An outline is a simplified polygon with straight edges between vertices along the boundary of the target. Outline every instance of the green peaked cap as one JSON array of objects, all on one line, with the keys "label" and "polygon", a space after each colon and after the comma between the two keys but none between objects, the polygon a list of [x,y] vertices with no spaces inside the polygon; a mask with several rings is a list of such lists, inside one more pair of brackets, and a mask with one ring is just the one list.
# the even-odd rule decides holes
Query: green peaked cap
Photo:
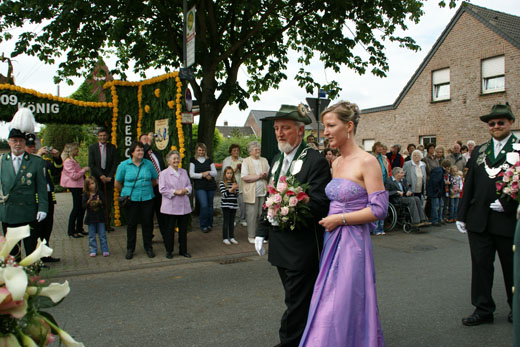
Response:
[{"label": "green peaked cap", "polygon": [[312,123],[312,121],[308,114],[309,112],[307,108],[301,103],[300,106],[286,105],[281,105],[280,110],[276,112],[275,116],[263,118],[269,120],[273,120],[288,119],[296,121],[302,122],[306,125]]},{"label": "green peaked cap", "polygon": [[492,119],[501,118],[506,118],[514,121],[515,117],[512,112],[509,104],[497,104],[492,106],[491,113],[488,114],[480,117],[480,121],[487,122]]}]

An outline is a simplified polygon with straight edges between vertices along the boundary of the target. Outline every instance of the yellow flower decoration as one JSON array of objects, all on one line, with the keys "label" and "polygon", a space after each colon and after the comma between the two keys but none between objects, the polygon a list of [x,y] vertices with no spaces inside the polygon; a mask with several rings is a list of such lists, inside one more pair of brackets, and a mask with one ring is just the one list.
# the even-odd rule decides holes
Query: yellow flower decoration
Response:
[{"label": "yellow flower decoration", "polygon": [[145,112],[148,113],[150,112],[150,106],[149,105],[145,105],[144,108]]},{"label": "yellow flower decoration", "polygon": [[158,98],[160,97],[160,89],[158,88],[157,87],[154,91],[155,96]]}]

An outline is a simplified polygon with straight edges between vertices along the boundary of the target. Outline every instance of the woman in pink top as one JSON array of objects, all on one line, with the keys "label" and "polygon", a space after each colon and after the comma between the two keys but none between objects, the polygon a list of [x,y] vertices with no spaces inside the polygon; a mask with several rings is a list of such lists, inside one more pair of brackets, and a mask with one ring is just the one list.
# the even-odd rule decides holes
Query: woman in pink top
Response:
[{"label": "woman in pink top", "polygon": [[89,166],[82,168],[75,159],[79,152],[79,147],[77,143],[70,143],[65,145],[64,149],[61,155],[63,162],[63,169],[61,175],[60,184],[61,186],[69,189],[72,194],[73,202],[73,207],[69,217],[68,230],[69,237],[79,238],[89,234],[83,231],[83,219],[85,210],[83,209],[82,202],[82,193],[84,182],[84,176],[86,172],[90,170]]},{"label": "woman in pink top", "polygon": [[179,254],[185,257],[192,257],[187,251],[187,228],[188,216],[192,211],[189,199],[192,189],[190,181],[186,170],[179,168],[180,158],[179,152],[175,151],[170,151],[166,157],[167,162],[169,166],[159,174],[159,191],[162,195],[161,210],[165,217],[164,227],[161,231],[166,249],[166,258],[170,259],[173,258],[174,232],[176,225],[179,230],[178,236],[179,248]]}]

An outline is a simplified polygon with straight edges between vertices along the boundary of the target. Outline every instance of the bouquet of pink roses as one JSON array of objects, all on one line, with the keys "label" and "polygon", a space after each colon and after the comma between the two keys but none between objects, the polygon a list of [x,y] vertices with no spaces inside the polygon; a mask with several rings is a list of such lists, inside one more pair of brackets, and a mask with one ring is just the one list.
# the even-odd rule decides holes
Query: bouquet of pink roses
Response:
[{"label": "bouquet of pink roses", "polygon": [[309,185],[307,184],[300,185],[293,176],[288,177],[281,176],[276,187],[271,184],[267,187],[269,195],[264,203],[263,208],[267,210],[266,219],[274,226],[278,226],[283,230],[294,230],[297,223],[305,224],[305,217],[310,215],[310,209],[306,204],[302,202],[308,196],[305,192]]},{"label": "bouquet of pink roses", "polygon": [[520,201],[520,197],[518,193],[520,188],[520,161],[517,161],[516,163],[505,170],[505,171],[498,174],[499,177],[502,177],[502,180],[496,182],[496,188],[498,194],[503,194],[509,196],[513,199]]}]

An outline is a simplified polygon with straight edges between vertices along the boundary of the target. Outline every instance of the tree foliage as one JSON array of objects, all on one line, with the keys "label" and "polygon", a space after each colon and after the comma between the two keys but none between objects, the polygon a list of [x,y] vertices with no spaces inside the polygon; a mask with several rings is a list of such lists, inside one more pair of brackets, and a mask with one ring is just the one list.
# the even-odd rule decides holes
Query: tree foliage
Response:
[{"label": "tree foliage", "polygon": [[[246,98],[258,99],[258,95],[267,90],[278,87],[280,82],[288,78],[285,71],[289,62],[288,54],[291,49],[299,55],[298,62],[302,67],[295,77],[300,86],[311,92],[318,84],[305,68],[316,54],[327,68],[337,72],[346,66],[362,74],[368,71],[379,76],[384,76],[388,68],[384,47],[385,42],[392,41],[414,50],[419,49],[411,37],[398,34],[401,29],[406,29],[406,19],[418,22],[422,14],[422,0],[368,0],[364,1],[324,0],[233,0],[195,0],[190,3],[196,5],[196,63],[194,67],[196,79],[189,83],[200,106],[200,138],[206,143],[212,137],[217,119],[226,104],[237,103],[241,109],[246,109]],[[60,64],[56,79],[63,80],[87,71],[96,64],[100,56],[115,54],[118,58],[114,73],[125,77],[125,72],[131,68],[138,73],[150,68],[163,68],[168,72],[181,66],[183,54],[183,33],[182,0],[129,1],[125,0],[5,0],[0,3],[0,40],[12,39],[10,29],[29,23],[44,24],[39,32],[26,31],[18,37],[12,57],[24,53],[35,56],[50,64],[65,54],[66,61]],[[333,98],[340,88],[336,81],[322,86]],[[244,85],[237,81],[238,71],[242,66],[250,77]],[[365,49],[363,54],[356,54],[354,48],[358,45]],[[448,0],[449,6],[454,7],[457,0]],[[442,7],[446,1],[439,1]]]}]

